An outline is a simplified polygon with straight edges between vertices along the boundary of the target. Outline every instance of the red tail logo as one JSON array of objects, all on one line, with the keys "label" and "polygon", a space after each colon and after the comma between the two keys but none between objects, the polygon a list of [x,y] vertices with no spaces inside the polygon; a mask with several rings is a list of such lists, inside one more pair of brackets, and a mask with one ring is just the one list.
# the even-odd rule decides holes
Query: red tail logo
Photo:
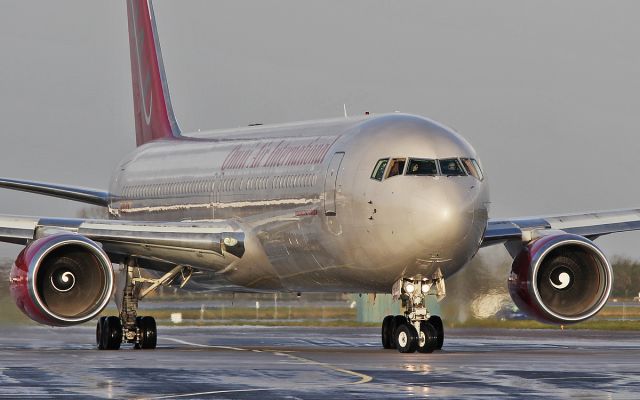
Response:
[{"label": "red tail logo", "polygon": [[152,6],[150,0],[127,0],[127,6],[133,91],[134,108],[136,132],[136,142],[138,146],[157,139],[166,139],[180,137],[180,132],[173,113],[160,49]]}]

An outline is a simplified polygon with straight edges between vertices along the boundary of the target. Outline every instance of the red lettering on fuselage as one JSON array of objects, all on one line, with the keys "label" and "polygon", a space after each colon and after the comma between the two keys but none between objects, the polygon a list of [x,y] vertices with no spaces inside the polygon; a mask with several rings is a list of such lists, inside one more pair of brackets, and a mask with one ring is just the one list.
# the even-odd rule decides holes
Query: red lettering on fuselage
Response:
[{"label": "red lettering on fuselage", "polygon": [[276,165],[275,160],[279,155],[281,152],[281,147],[284,142],[285,141],[281,141],[275,148],[275,149],[271,154],[267,160],[264,165],[266,167],[271,167]]},{"label": "red lettering on fuselage", "polygon": [[252,162],[249,166],[249,168],[255,168],[261,165],[262,161],[269,151],[269,144],[264,144],[259,150],[257,154],[254,157]]},{"label": "red lettering on fuselage", "polygon": [[247,145],[241,144],[234,147],[224,160],[221,168],[222,170],[271,167],[309,165],[322,163],[327,153],[338,138],[339,137],[332,137],[328,138],[309,138],[307,143],[300,143],[292,144],[283,140],[277,143],[273,142]]}]

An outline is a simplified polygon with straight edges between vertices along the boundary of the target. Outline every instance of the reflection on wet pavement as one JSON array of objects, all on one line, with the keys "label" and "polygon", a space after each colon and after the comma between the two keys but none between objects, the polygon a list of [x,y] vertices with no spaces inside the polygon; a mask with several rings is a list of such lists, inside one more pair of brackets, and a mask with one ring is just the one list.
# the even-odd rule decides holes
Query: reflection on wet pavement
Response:
[{"label": "reflection on wet pavement", "polygon": [[68,397],[95,398],[252,398],[396,398],[417,397],[465,398],[508,397],[522,398],[543,397],[636,398],[640,385],[640,379],[636,374],[640,366],[640,346],[633,332],[473,330],[450,330],[443,351],[431,354],[401,354],[393,350],[382,350],[379,344],[378,328],[232,327],[185,328],[161,327],[159,334],[159,349],[152,351],[124,349],[117,351],[96,351],[91,341],[94,337],[93,327],[55,328],[20,326],[16,327],[0,327],[0,398],[28,397],[35,398]]}]

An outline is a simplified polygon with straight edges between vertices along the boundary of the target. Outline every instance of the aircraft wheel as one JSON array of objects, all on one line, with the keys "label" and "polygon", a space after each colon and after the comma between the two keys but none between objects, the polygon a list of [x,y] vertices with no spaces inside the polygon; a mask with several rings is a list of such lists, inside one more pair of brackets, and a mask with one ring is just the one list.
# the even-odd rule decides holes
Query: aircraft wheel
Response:
[{"label": "aircraft wheel", "polygon": [[437,350],[441,350],[443,346],[444,340],[444,331],[442,319],[439,316],[433,315],[427,321],[435,328],[437,336],[437,345],[435,349]]},{"label": "aircraft wheel", "polygon": [[382,344],[384,349],[391,349],[395,348],[393,340],[394,331],[395,325],[394,320],[395,316],[389,315],[383,319],[382,326],[382,331],[381,335],[382,337]]},{"label": "aircraft wheel", "polygon": [[391,327],[391,331],[393,332],[391,342],[392,348],[397,348],[396,345],[395,338],[396,340],[395,333],[396,328],[404,324],[409,324],[409,322],[405,315],[397,315],[393,317],[393,323]]},{"label": "aircraft wheel", "polygon": [[157,344],[157,327],[156,322],[154,318],[149,316],[138,318],[137,317],[136,322],[140,331],[139,348],[146,349],[155,349]]},{"label": "aircraft wheel", "polygon": [[100,317],[97,323],[96,332],[96,343],[99,350],[104,350],[104,348],[102,345],[103,326],[106,319],[106,317],[102,316],[104,317]]},{"label": "aircraft wheel", "polygon": [[419,340],[418,333],[414,327],[406,323],[406,322],[396,327],[395,331],[394,336],[396,347],[400,353],[412,353],[416,351],[419,343],[418,342]]},{"label": "aircraft wheel", "polygon": [[110,316],[102,320],[100,336],[100,343],[99,348],[103,350],[118,350],[122,342],[122,325],[119,317]]},{"label": "aircraft wheel", "polygon": [[437,349],[438,341],[438,337],[436,328],[428,321],[422,321],[420,325],[419,340],[418,347],[418,351],[422,353],[431,353]]}]

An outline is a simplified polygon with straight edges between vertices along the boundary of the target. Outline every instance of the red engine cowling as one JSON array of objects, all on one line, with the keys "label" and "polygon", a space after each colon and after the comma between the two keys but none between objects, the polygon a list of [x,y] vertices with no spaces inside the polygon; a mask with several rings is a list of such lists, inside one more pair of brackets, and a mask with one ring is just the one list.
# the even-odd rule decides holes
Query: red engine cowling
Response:
[{"label": "red engine cowling", "polygon": [[509,290],[512,298],[519,308],[539,321],[547,323],[566,324],[581,322],[595,315],[605,304],[611,291],[613,275],[611,266],[602,252],[590,240],[578,235],[560,233],[539,238],[528,244],[514,260],[509,281]]},{"label": "red engine cowling", "polygon": [[109,258],[98,244],[85,237],[74,234],[61,233],[36,240],[25,247],[16,259],[10,275],[10,292],[17,306],[29,317],[39,323],[56,326],[68,326],[85,322],[95,317],[107,306],[114,289],[114,272]]}]

